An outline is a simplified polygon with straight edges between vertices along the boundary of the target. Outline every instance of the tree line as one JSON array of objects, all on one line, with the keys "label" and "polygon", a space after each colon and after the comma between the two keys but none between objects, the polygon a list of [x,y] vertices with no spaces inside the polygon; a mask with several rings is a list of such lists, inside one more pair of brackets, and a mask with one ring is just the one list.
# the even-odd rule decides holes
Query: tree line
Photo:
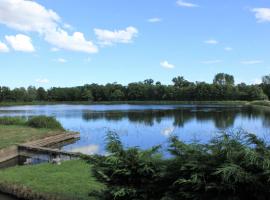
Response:
[{"label": "tree line", "polygon": [[12,101],[17,102],[49,101],[196,101],[241,100],[267,100],[270,96],[270,75],[262,77],[262,84],[256,84],[248,85],[244,83],[235,84],[233,76],[225,73],[219,73],[214,78],[212,83],[200,82],[191,82],[180,76],[173,78],[171,85],[165,85],[158,81],[156,82],[152,79],[147,79],[143,81],[130,83],[126,86],[118,83],[109,83],[105,85],[95,84],[87,84],[83,86],[71,87],[53,87],[47,90],[42,87],[37,88],[32,86],[25,88],[23,87],[11,89],[5,86],[0,87],[0,102],[6,102]]}]

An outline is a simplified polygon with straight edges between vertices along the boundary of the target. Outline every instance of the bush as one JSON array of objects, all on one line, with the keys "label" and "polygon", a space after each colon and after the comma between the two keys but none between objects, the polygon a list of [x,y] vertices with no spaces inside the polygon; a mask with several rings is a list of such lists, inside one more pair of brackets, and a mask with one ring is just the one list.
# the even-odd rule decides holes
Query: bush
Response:
[{"label": "bush", "polygon": [[37,128],[41,128],[54,129],[64,130],[62,126],[54,117],[42,116],[34,116],[36,117],[32,117],[28,120],[27,125],[31,127]]},{"label": "bush", "polygon": [[26,118],[20,117],[0,117],[0,124],[3,125],[25,125],[26,123]]},{"label": "bush", "polygon": [[244,199],[265,200],[269,199],[270,193],[270,146],[262,140],[251,134],[241,132],[236,134],[225,134],[214,139],[209,144],[199,144],[197,143],[187,144],[181,141],[176,137],[171,137],[169,141],[170,145],[168,150],[171,155],[168,159],[161,158],[157,151],[159,147],[156,147],[149,150],[141,150],[137,148],[132,148],[124,149],[123,145],[116,134],[109,133],[108,138],[107,149],[109,153],[107,156],[95,156],[90,158],[90,162],[94,164],[94,170],[96,178],[103,182],[108,186],[106,192],[100,195],[101,199],[116,200],[122,200],[126,199],[133,200],[176,200],[180,199],[187,200],[191,199],[206,200],[240,200]]}]

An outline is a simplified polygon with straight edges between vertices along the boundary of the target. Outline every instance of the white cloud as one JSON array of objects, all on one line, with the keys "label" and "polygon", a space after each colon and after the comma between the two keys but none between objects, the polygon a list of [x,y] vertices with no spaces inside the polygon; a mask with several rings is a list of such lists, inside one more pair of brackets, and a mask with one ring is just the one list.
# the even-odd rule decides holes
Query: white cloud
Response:
[{"label": "white cloud", "polygon": [[82,32],[76,32],[70,35],[68,33],[65,29],[70,29],[70,26],[67,26],[67,24],[62,25],[61,20],[57,13],[51,10],[44,7],[36,2],[27,0],[1,0],[0,7],[0,23],[4,24],[9,27],[20,31],[37,32],[43,36],[45,40],[56,47],[67,50],[84,52],[89,53],[95,53],[99,50],[90,40],[86,40]]},{"label": "white cloud", "polygon": [[244,60],[246,61],[241,61],[241,64],[247,65],[251,65],[263,63],[263,61],[261,60]]},{"label": "white cloud", "polygon": [[60,58],[56,59],[56,61],[62,63],[66,63],[67,61],[67,60],[63,58]]},{"label": "white cloud", "polygon": [[209,40],[204,41],[204,43],[209,44],[215,45],[219,43],[218,41],[213,39],[209,39]]},{"label": "white cloud", "polygon": [[21,34],[18,34],[14,36],[10,35],[11,36],[5,36],[5,38],[9,44],[15,51],[30,52],[34,52],[35,50],[34,46],[32,44],[31,38],[25,35]]},{"label": "white cloud", "polygon": [[251,11],[255,13],[255,16],[258,22],[270,22],[270,8],[255,8],[251,10]]},{"label": "white cloud", "polygon": [[165,60],[166,61],[162,61],[160,64],[163,68],[172,69],[176,67],[174,65],[169,63],[169,62]]},{"label": "white cloud", "polygon": [[221,60],[215,59],[217,60],[208,60],[200,62],[203,64],[215,64],[220,63],[223,61]]},{"label": "white cloud", "polygon": [[57,47],[62,49],[74,51],[79,51],[89,53],[94,53],[98,52],[98,48],[90,41],[87,41],[85,38],[83,33],[79,32],[75,32],[71,35],[69,35],[66,31],[62,29],[59,29],[54,31],[48,32],[45,35],[45,40]]},{"label": "white cloud", "polygon": [[162,21],[162,19],[157,17],[153,18],[149,18],[147,21],[151,23],[157,23]]},{"label": "white cloud", "polygon": [[225,47],[224,50],[227,51],[232,51],[234,49],[231,47]]},{"label": "white cloud", "polygon": [[43,84],[49,83],[49,80],[46,78],[40,78],[35,80],[37,81],[35,82]]},{"label": "white cloud", "polygon": [[131,43],[134,37],[136,37],[138,33],[138,30],[134,27],[130,26],[123,30],[117,30],[113,31],[101,29],[94,29],[94,31],[101,45],[111,45],[115,43]]},{"label": "white cloud", "polygon": [[187,2],[183,0],[179,0],[176,2],[178,6],[183,7],[187,7],[191,8],[194,7],[198,7],[198,5],[196,4]]},{"label": "white cloud", "polygon": [[9,49],[6,44],[0,41],[0,52],[4,53],[9,52]]}]

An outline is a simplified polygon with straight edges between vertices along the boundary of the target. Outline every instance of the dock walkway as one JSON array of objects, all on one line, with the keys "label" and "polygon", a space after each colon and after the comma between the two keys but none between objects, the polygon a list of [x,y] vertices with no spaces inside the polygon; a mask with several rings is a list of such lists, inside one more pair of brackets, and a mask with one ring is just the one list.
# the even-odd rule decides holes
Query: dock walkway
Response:
[{"label": "dock walkway", "polygon": [[33,156],[37,154],[41,154],[49,156],[51,158],[58,156],[64,157],[68,159],[74,158],[79,156],[79,154],[63,151],[56,149],[50,148],[50,146],[67,141],[77,139],[80,137],[80,134],[74,133],[63,133],[65,134],[61,134],[44,138],[45,139],[41,139],[29,142],[8,148],[0,151],[0,163],[14,158],[21,155],[22,156]]}]

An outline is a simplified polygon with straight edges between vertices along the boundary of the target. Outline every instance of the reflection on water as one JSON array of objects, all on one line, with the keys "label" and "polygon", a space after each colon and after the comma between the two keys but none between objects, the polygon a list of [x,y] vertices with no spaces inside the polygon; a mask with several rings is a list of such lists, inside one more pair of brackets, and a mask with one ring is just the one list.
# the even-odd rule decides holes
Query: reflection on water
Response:
[{"label": "reflection on water", "polygon": [[231,106],[218,106],[206,105],[202,106],[190,105],[126,105],[56,105],[0,107],[0,116],[21,116],[44,115],[55,116],[62,124],[66,129],[81,132],[81,139],[72,144],[63,147],[64,150],[75,152],[77,151],[88,154],[105,153],[104,142],[107,131],[116,131],[120,136],[126,146],[138,146],[142,148],[147,148],[159,144],[165,144],[171,134],[176,135],[181,139],[187,142],[195,141],[206,142],[221,131],[229,131],[243,129],[249,132],[255,133],[263,137],[268,137],[270,125],[270,113],[260,109],[252,109],[251,107]]}]

